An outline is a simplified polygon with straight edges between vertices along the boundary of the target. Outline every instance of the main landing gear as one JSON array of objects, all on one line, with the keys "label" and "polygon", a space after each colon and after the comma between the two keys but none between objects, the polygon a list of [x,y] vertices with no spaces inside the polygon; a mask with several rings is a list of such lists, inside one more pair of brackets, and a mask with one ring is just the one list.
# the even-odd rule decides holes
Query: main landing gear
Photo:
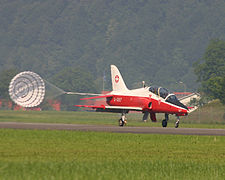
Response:
[{"label": "main landing gear", "polygon": [[165,113],[165,118],[162,122],[162,127],[167,127],[167,122],[169,119],[169,114]]},{"label": "main landing gear", "polygon": [[[124,111],[121,115],[121,118],[119,120],[119,126],[121,126],[121,127],[125,125],[126,125],[127,121],[126,120],[126,116],[125,118],[126,113]],[[169,114],[165,113],[165,118],[162,122],[162,127],[167,127],[167,123],[169,119]],[[177,116],[177,120],[175,124],[175,128],[178,128],[179,126],[180,118],[181,117]],[[145,113],[143,117],[143,121],[145,121],[147,118],[149,113]]]},{"label": "main landing gear", "polygon": [[125,113],[122,113],[121,118],[119,120],[119,126],[123,126],[126,125],[127,121],[126,122],[125,118],[126,120]]},{"label": "main landing gear", "polygon": [[[162,122],[162,127],[167,127],[167,122],[169,119],[169,114],[165,114],[165,118]],[[181,117],[177,116],[177,120],[175,124],[175,128],[178,128],[179,126],[180,118]]]}]

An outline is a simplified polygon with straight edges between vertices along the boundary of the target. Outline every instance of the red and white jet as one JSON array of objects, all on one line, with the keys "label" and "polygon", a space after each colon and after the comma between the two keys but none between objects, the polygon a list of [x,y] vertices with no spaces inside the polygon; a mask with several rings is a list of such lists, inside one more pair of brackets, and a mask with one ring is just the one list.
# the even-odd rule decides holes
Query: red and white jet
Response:
[{"label": "red and white jet", "polygon": [[[177,120],[175,124],[176,129],[179,125],[179,117],[188,115],[188,108],[183,104],[179,101],[175,95],[170,93],[167,89],[160,87],[153,86],[147,87],[143,86],[142,88],[130,90],[127,88],[121,75],[118,69],[115,65],[111,65],[112,90],[110,93],[92,97],[80,99],[82,100],[102,98],[106,98],[107,105],[102,105],[98,106],[92,105],[74,105],[80,107],[87,107],[95,109],[98,112],[112,112],[121,113],[121,117],[119,120],[119,125],[123,127],[126,123],[125,116],[129,111],[139,111],[143,112],[143,121],[147,121],[149,114],[152,121],[156,121],[156,113],[165,113],[165,118],[162,122],[162,127],[167,127],[167,122],[169,119],[169,114],[173,114],[177,116]],[[82,95],[87,95],[89,94],[83,93],[79,93]]]}]

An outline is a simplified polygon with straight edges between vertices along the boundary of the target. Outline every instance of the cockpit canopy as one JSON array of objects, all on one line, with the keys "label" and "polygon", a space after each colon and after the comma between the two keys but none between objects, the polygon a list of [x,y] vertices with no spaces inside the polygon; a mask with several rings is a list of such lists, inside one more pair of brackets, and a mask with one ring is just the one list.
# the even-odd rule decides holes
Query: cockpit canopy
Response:
[{"label": "cockpit canopy", "polygon": [[155,86],[151,86],[150,88],[149,86],[149,91],[163,98],[164,100],[165,98],[165,101],[173,104],[184,108],[187,109],[188,109],[185,105],[180,102],[175,95],[170,93],[168,90],[168,89],[160,87]]},{"label": "cockpit canopy", "polygon": [[178,106],[184,108],[188,110],[187,106],[186,106],[180,102],[174,94],[169,94],[167,98],[166,97],[166,102],[168,102]]},{"label": "cockpit canopy", "polygon": [[170,93],[169,93],[168,89],[160,87],[155,86],[151,86],[149,89],[149,91],[165,99]]}]

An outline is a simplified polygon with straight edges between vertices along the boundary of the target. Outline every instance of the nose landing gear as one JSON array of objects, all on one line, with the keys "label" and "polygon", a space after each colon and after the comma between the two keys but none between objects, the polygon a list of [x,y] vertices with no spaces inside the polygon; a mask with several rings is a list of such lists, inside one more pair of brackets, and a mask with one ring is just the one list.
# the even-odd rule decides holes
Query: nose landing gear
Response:
[{"label": "nose landing gear", "polygon": [[180,117],[178,116],[177,115],[177,120],[175,124],[175,128],[178,128],[179,126]]}]

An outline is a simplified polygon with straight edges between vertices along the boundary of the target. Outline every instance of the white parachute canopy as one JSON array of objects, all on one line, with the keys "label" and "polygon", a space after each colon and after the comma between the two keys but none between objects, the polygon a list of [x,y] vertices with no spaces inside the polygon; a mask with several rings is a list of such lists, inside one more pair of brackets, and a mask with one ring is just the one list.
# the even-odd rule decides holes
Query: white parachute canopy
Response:
[{"label": "white parachute canopy", "polygon": [[34,107],[39,105],[43,101],[45,94],[45,84],[42,78],[37,74],[33,72],[29,71],[25,71],[16,75],[11,81],[9,87],[9,94],[11,99],[17,104],[23,107]]}]

